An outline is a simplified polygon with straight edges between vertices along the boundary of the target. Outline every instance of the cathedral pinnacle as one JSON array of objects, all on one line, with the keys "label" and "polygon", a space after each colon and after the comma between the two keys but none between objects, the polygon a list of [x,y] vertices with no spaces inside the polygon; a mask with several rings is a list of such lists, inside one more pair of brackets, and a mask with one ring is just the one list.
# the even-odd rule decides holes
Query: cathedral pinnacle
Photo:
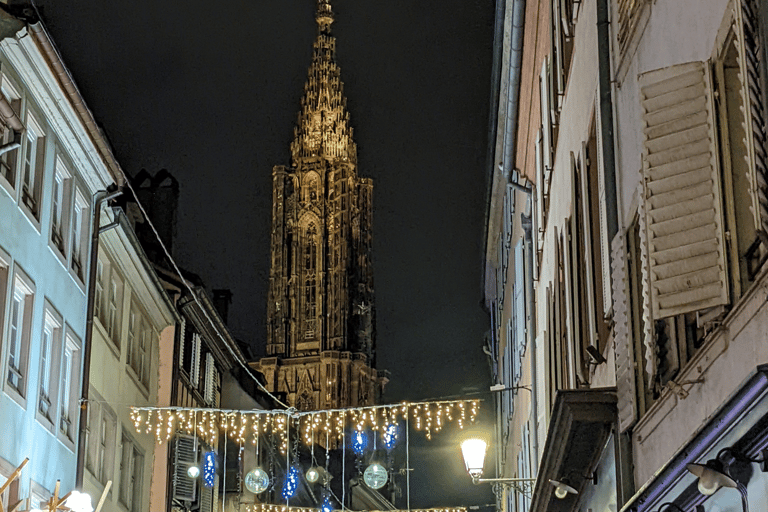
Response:
[{"label": "cathedral pinnacle", "polygon": [[356,146],[353,140],[353,132],[350,125],[339,67],[335,60],[336,40],[329,30],[334,18],[329,0],[317,0],[317,11],[316,18],[319,28],[305,86],[291,150],[293,163],[297,164],[299,159],[321,157],[327,160],[338,160],[356,163]]},{"label": "cathedral pinnacle", "polygon": [[318,0],[317,4],[318,6],[316,17],[316,20],[319,26],[321,31],[326,32],[330,30],[330,26],[334,20],[332,9],[330,4],[330,0]]}]

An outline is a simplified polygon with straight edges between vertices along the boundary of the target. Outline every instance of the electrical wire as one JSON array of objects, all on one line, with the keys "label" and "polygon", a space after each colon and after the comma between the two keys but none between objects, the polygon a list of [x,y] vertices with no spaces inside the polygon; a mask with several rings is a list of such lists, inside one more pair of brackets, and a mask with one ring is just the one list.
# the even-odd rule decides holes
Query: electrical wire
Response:
[{"label": "electrical wire", "polygon": [[172,265],[175,272],[192,297],[198,307],[223,344],[238,363],[265,393],[278,404],[288,409],[289,407],[270,392],[251,371],[247,364],[236,354],[205,309],[190,284],[183,276],[177,264],[169,252],[149,216],[146,210],[139,200],[136,192],[131,183],[131,181],[119,165],[118,168],[125,179],[125,183],[131,191],[135,201],[150,228],[157,239],[169,263]]}]

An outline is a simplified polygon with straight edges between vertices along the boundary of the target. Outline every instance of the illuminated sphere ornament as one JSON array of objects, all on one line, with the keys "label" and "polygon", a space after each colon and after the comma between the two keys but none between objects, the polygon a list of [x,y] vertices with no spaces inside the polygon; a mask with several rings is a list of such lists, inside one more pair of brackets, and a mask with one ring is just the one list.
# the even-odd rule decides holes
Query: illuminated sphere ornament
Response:
[{"label": "illuminated sphere ornament", "polygon": [[353,435],[352,442],[352,446],[353,450],[356,455],[362,455],[368,443],[368,439],[366,434],[362,431],[356,431]]},{"label": "illuminated sphere ornament", "polygon": [[244,481],[246,489],[255,494],[263,493],[269,487],[270,481],[268,474],[261,468],[255,468],[246,474]]},{"label": "illuminated sphere ornament", "polygon": [[398,426],[394,423],[390,423],[386,428],[383,434],[383,440],[385,445],[388,450],[391,450],[396,444],[398,440]]},{"label": "illuminated sphere ornament", "polygon": [[285,478],[284,485],[282,491],[282,495],[283,499],[288,500],[294,496],[298,487],[300,473],[296,466],[292,466],[288,471]]},{"label": "illuminated sphere ornament", "polygon": [[366,468],[363,475],[364,481],[368,487],[377,490],[383,487],[387,483],[388,477],[388,472],[380,463],[374,463]]},{"label": "illuminated sphere ornament", "polygon": [[316,467],[312,467],[306,472],[305,476],[307,481],[311,483],[315,483],[319,480],[320,476],[320,472]]},{"label": "illuminated sphere ornament", "polygon": [[216,461],[216,455],[214,451],[209,451],[204,454],[203,473],[203,480],[204,486],[208,488],[212,488],[215,483]]},{"label": "illuminated sphere ornament", "polygon": [[200,474],[200,470],[199,466],[195,464],[188,467],[187,472],[188,476],[193,479],[194,479],[198,478]]}]

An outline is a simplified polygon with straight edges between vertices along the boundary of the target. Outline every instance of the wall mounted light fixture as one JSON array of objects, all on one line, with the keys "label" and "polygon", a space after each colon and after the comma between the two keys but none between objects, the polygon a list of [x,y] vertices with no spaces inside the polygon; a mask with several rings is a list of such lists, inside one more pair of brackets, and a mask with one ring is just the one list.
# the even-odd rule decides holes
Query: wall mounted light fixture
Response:
[{"label": "wall mounted light fixture", "polygon": [[743,511],[748,512],[748,499],[746,486],[733,478],[730,472],[731,465],[738,460],[743,462],[760,464],[762,472],[768,472],[768,450],[763,449],[761,458],[752,458],[729,447],[719,451],[714,459],[708,460],[705,464],[691,463],[686,465],[687,470],[698,478],[698,489],[701,494],[709,496],[713,494],[723,487],[733,488],[738,490],[741,495]]}]

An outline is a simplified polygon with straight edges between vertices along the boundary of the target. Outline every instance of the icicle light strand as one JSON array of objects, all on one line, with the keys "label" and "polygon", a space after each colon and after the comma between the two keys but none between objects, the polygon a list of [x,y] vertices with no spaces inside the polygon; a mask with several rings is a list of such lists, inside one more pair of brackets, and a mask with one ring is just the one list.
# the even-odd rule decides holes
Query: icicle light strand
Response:
[{"label": "icicle light strand", "polygon": [[389,427],[402,419],[411,422],[416,431],[422,431],[427,439],[438,433],[449,423],[454,423],[461,429],[477,420],[480,400],[454,400],[395,404],[357,408],[316,411],[276,410],[250,410],[246,411],[214,409],[168,407],[164,408],[146,407],[131,407],[131,419],[137,432],[149,434],[153,433],[158,443],[168,442],[176,432],[195,434],[212,445],[222,433],[242,445],[249,440],[255,446],[260,435],[270,434],[278,438],[279,451],[284,455],[288,447],[288,430],[299,432],[305,444],[310,445],[328,437],[331,443],[341,442],[345,423],[359,432],[369,429],[377,436],[385,435]]}]

